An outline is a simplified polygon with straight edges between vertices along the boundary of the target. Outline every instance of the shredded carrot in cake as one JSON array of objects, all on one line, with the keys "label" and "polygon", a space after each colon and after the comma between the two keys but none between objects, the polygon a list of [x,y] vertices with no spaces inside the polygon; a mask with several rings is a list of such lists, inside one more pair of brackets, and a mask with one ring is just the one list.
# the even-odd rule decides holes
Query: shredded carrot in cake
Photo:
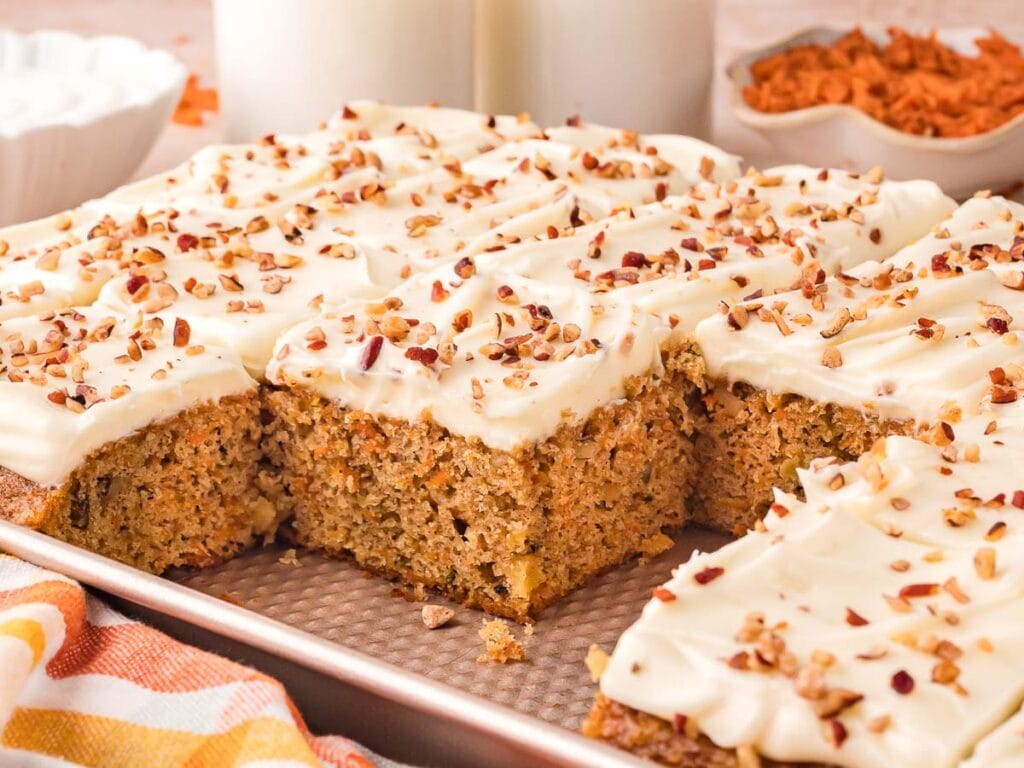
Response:
[{"label": "shredded carrot in cake", "polygon": [[189,75],[181,98],[172,116],[172,121],[177,124],[192,126],[201,126],[203,122],[203,112],[217,112],[219,108],[219,100],[217,90],[213,88],[200,88],[198,75],[193,73]]},{"label": "shredded carrot in cake", "polygon": [[757,61],[751,67],[753,83],[743,89],[743,98],[750,107],[763,112],[779,113],[825,104],[849,104],[882,122],[904,132],[935,137],[966,137],[990,131],[1024,111],[1024,61],[1020,49],[992,30],[987,37],[977,39],[978,56],[961,55],[938,41],[934,32],[926,36],[914,36],[899,28],[889,28],[889,43],[880,47],[857,27],[831,45],[801,45]]}]

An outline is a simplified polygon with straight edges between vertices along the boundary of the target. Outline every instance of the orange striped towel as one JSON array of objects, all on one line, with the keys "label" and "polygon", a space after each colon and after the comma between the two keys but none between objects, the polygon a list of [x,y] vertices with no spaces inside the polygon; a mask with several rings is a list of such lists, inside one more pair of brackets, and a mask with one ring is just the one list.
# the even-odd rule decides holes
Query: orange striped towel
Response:
[{"label": "orange striped towel", "polygon": [[86,592],[75,581],[0,554],[0,766],[66,767],[72,765],[114,768],[141,766],[148,768],[220,768],[224,766],[374,768],[390,765],[341,737],[313,737],[280,683],[250,668],[179,643],[157,631],[122,616]]}]

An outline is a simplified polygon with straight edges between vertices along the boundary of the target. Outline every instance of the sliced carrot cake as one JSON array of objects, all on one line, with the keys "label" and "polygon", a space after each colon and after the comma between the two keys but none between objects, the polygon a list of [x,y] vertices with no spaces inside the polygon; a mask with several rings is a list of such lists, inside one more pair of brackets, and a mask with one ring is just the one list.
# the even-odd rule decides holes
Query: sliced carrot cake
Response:
[{"label": "sliced carrot cake", "polygon": [[278,467],[294,504],[295,522],[302,543],[333,554],[351,553],[365,567],[415,583],[426,584],[500,614],[522,620],[600,571],[634,554],[661,551],[671,542],[662,532],[683,523],[683,501],[688,485],[692,424],[682,381],[663,376],[659,347],[665,331],[654,317],[578,287],[554,286],[493,269],[480,268],[468,257],[451,266],[415,276],[380,301],[343,305],[283,335],[267,372],[276,389],[266,397],[271,415],[265,450]]},{"label": "sliced carrot cake", "polygon": [[1018,522],[1024,503],[1021,479],[1013,472],[1024,449],[1024,414],[1017,405],[996,405],[988,412],[950,426],[946,446],[900,436],[889,437],[852,464],[826,459],[801,472],[806,501],[781,492],[758,529],[714,553],[696,555],[657,590],[639,620],[622,636],[601,677],[601,692],[583,731],[669,766],[798,764],[845,766],[849,768],[995,766],[1002,755],[1021,756],[1020,735],[1015,745],[1005,732],[1024,695],[1024,530]]},{"label": "sliced carrot cake", "polygon": [[799,487],[795,470],[815,457],[834,454],[850,459],[867,450],[880,435],[933,428],[988,390],[995,401],[1005,396],[1002,377],[1013,377],[1024,355],[1016,344],[1024,317],[1024,207],[1000,198],[975,198],[960,207],[928,236],[884,262],[865,264],[828,279],[823,274],[794,291],[723,306],[722,313],[700,323],[695,334],[714,382],[708,425],[698,439],[698,453],[703,468],[692,505],[699,519],[726,530],[751,524],[769,503],[773,485],[789,490]]},{"label": "sliced carrot cake", "polygon": [[[469,248],[457,263],[412,278],[381,300],[325,308],[323,315],[284,334],[267,377],[280,389],[271,395],[270,451],[295,504],[296,522],[305,543],[335,553],[350,552],[372,568],[430,585],[518,619],[535,612],[600,570],[670,542],[664,532],[683,524],[686,498],[693,482],[691,446],[702,412],[702,361],[686,337],[721,298],[791,284],[807,271],[859,262],[884,246],[869,231],[884,228],[893,248],[924,233],[951,205],[935,186],[925,182],[893,183],[837,175],[832,183],[817,170],[788,168],[775,175],[753,175],[739,183],[703,183],[692,194],[628,210],[608,220],[502,246]],[[622,325],[586,332],[590,312],[630,317],[629,354],[639,361],[619,371]],[[817,223],[821,210],[843,207],[843,216]],[[573,208],[594,191],[582,189]],[[733,205],[757,209],[733,214]]]},{"label": "sliced carrot cake", "polygon": [[[660,530],[679,524],[687,480],[685,458],[691,438],[683,387],[654,389],[662,329],[658,321],[628,305],[593,297],[581,287],[546,286],[508,274],[482,299],[459,287],[476,260],[528,240],[566,238],[589,223],[688,191],[695,183],[725,184],[740,172],[735,158],[702,142],[678,136],[651,137],[574,121],[544,133],[527,120],[429,108],[408,109],[361,103],[348,106],[320,130],[303,136],[268,136],[253,144],[208,148],[170,173],[126,187],[64,216],[4,231],[0,288],[12,297],[0,305],[1,319],[89,304],[81,313],[114,317],[117,326],[159,335],[166,328],[186,328],[191,349],[231,348],[252,376],[262,378],[275,341],[297,324],[355,301],[367,306],[425,288],[431,309],[437,277],[416,279],[417,273],[445,272],[445,293],[459,294],[437,312],[450,312],[427,347],[446,349],[448,328],[477,312],[468,334],[486,334],[483,304],[499,306],[498,324],[518,322],[522,333],[554,335],[529,339],[543,345],[535,360],[545,360],[546,347],[557,343],[577,357],[556,363],[561,371],[628,367],[626,373],[582,379],[591,389],[578,400],[552,375],[545,376],[550,401],[572,399],[581,419],[568,418],[568,405],[553,410],[544,429],[569,425],[543,461],[562,472],[555,483],[523,488],[522,494],[558,494],[557,502],[527,502],[518,520],[492,523],[509,529],[509,540],[494,545],[505,559],[469,558],[465,583],[494,567],[502,572],[482,579],[479,594],[515,602],[514,614],[546,601],[599,566],[668,544]],[[568,516],[573,467],[552,455],[573,453],[587,421],[584,453],[601,442],[604,463],[625,467],[630,456],[683,457],[676,478],[648,467],[625,492],[608,483],[599,495],[650,499],[650,521],[627,521],[608,501],[593,501],[591,507],[620,517],[605,554],[594,554],[594,563],[554,565],[558,552],[569,550],[573,529],[541,519],[547,508]],[[151,554],[147,538],[129,534],[118,550],[95,508],[102,496],[83,491],[96,540],[89,544],[75,528],[60,535],[158,571],[171,564],[214,560],[168,548],[163,559]],[[289,512],[298,493],[282,498],[276,480],[262,470],[240,475],[249,490],[260,488],[282,506],[268,515],[260,530]],[[517,344],[509,341],[509,353],[486,363],[507,374],[480,384],[487,391],[495,384],[510,392],[530,374],[515,362]],[[59,478],[34,476],[15,463],[7,469],[50,493],[68,479],[88,451],[104,451],[106,444],[89,444]],[[23,507],[14,495],[3,505],[7,515],[53,530],[61,516]],[[475,519],[467,496],[446,530],[464,550],[463,523]],[[536,316],[496,290],[520,283]],[[551,544],[541,579],[535,541],[544,526]],[[156,414],[126,425],[120,439],[136,440]],[[508,435],[489,446],[503,452],[489,459],[497,468],[511,449]],[[556,305],[581,316],[555,321],[542,315]],[[620,338],[628,364],[605,354]],[[524,455],[518,458],[518,471],[544,475]],[[120,501],[110,503],[114,522],[129,519]],[[396,455],[392,472],[419,473]],[[361,528],[371,550],[383,534]],[[590,546],[599,547],[600,523],[593,524]],[[211,553],[242,545],[241,534]],[[251,420],[237,418],[233,423],[248,435]],[[429,578],[450,585],[450,569],[439,578],[434,570]],[[640,436],[651,429],[657,439],[641,446]],[[587,422],[591,411],[606,406],[607,414]],[[189,513],[199,531],[206,514]],[[274,430],[267,451],[278,458]],[[519,335],[505,327],[499,343]],[[442,399],[431,407],[439,414],[450,401]],[[628,387],[636,401],[619,403]],[[397,559],[387,569],[408,572]],[[432,361],[415,362],[426,374]],[[169,473],[175,463],[161,458]]]},{"label": "sliced carrot cake", "polygon": [[[207,486],[191,482],[184,503],[194,524],[160,558],[147,549],[172,523],[117,544],[98,522],[90,529],[103,539],[77,541],[156,570],[178,563],[211,561],[291,515],[305,543],[332,553],[351,553],[367,567],[431,586],[508,616],[524,619],[605,567],[668,547],[667,531],[683,524],[694,487],[700,519],[725,527],[750,520],[750,495],[733,487],[747,474],[729,437],[738,382],[721,363],[740,338],[766,316],[779,330],[800,322],[775,305],[774,292],[794,289],[809,302],[824,301],[827,286],[846,284],[862,262],[885,259],[923,236],[954,207],[936,185],[792,165],[739,176],[736,157],[688,137],[643,135],[579,122],[543,131],[525,119],[429,108],[396,108],[363,102],[347,106],[319,130],[302,136],[268,136],[253,144],[209,148],[170,173],[124,188],[62,216],[0,232],[0,335],[16,322],[41,323],[39,312],[113,318],[115,328],[158,349],[172,329],[185,329],[188,347],[237,357],[261,387],[265,444],[248,454],[257,398],[250,380],[235,420],[239,450],[253,461],[242,477],[261,517],[194,554],[207,515],[189,499]],[[141,414],[113,438],[73,454],[59,477],[27,475],[14,460],[6,469],[59,500],[76,496],[62,490],[90,456],[190,417],[198,408],[179,392],[186,404]],[[755,501],[765,500],[779,464],[766,441],[754,478]],[[61,519],[10,496],[3,513],[43,527]],[[726,330],[722,340],[704,341],[694,328],[721,306]],[[984,293],[995,268],[965,275],[963,285]],[[708,481],[728,472],[719,507],[708,503]],[[111,502],[111,523],[128,525],[127,501]],[[87,517],[97,521],[100,496],[88,491]],[[59,378],[65,367],[42,356],[47,377]],[[64,403],[70,414],[80,405],[77,388]],[[213,392],[210,409],[236,396]],[[220,505],[249,515],[248,501]],[[214,427],[209,446],[230,432]],[[97,362],[85,370],[108,376]]]},{"label": "sliced carrot cake", "polygon": [[193,344],[187,323],[150,320],[138,325],[91,306],[4,321],[0,328],[0,446],[0,516],[156,573],[174,565],[207,565],[234,554],[277,523],[275,509],[256,491],[260,434],[258,389],[233,351]]}]

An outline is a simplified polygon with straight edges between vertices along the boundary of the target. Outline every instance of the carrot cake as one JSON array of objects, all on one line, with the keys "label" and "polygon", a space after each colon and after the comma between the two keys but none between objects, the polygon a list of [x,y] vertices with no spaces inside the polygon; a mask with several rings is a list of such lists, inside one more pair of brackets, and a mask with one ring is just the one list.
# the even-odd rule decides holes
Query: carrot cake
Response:
[{"label": "carrot cake", "polygon": [[1024,448],[1024,412],[1015,404],[997,406],[950,426],[945,446],[892,435],[852,464],[826,459],[801,472],[805,500],[780,492],[758,529],[716,552],[696,555],[655,591],[641,618],[622,636],[601,678],[601,695],[583,726],[584,732],[671,766],[723,765],[804,764],[872,768],[876,766],[995,766],[1004,755],[1011,765],[1022,753],[1018,725],[1009,719],[1024,697],[1024,537],[1017,519],[1024,505],[1024,494],[1013,471]]},{"label": "carrot cake", "polygon": [[[883,435],[935,428],[992,388],[991,370],[1022,361],[1017,342],[1024,317],[1024,207],[1000,198],[974,198],[959,208],[932,233],[882,263],[868,263],[831,278],[815,280],[798,290],[723,306],[721,314],[700,322],[695,334],[715,386],[709,401],[709,418],[696,443],[702,470],[691,506],[697,519],[725,530],[751,525],[770,503],[773,486],[795,491],[800,484],[795,470],[817,456],[834,455],[853,460]],[[1009,397],[998,389],[989,398]]]},{"label": "carrot cake", "polygon": [[156,573],[174,565],[208,565],[236,553],[275,525],[276,511],[256,490],[261,435],[258,390],[232,350],[195,345],[185,321],[134,323],[94,307],[66,309],[37,316],[4,321],[0,328],[0,481],[0,516]]},{"label": "carrot cake", "polygon": [[[725,427],[729,374],[715,368],[713,390],[704,362],[726,358],[737,334],[710,345],[694,329],[723,305],[730,321],[748,329],[773,292],[796,288],[811,299],[867,261],[885,259],[929,232],[955,205],[930,181],[893,182],[876,170],[862,175],[790,165],[740,177],[737,159],[710,145],[678,136],[645,136],[573,120],[544,132],[523,117],[494,117],[459,111],[356,103],[310,135],[266,137],[250,145],[209,148],[168,174],[126,187],[60,217],[0,232],[0,336],[14,323],[46,323],[67,312],[112,319],[133,344],[160,345],[171,329],[186,328],[189,348],[214,350],[248,387],[244,396],[214,390],[200,408],[181,390],[165,412],[140,410],[107,440],[67,454],[57,477],[36,476],[12,458],[6,469],[33,487],[3,500],[3,513],[150,569],[216,560],[289,516],[307,545],[335,554],[351,554],[368,568],[430,586],[507,616],[523,620],[605,567],[668,547],[667,533],[683,524],[694,488],[703,520],[728,528],[751,509],[708,505],[701,480],[729,466],[731,445],[720,461],[708,447]],[[219,532],[206,555],[194,554],[208,515],[191,498],[208,486],[192,482],[183,505],[164,504],[166,519],[151,531],[114,539],[96,510],[104,493],[87,491],[92,540],[53,522],[93,456],[192,418],[213,419],[237,406],[231,429],[211,426],[204,450],[223,440],[220,461],[246,463],[244,500],[219,505],[237,528],[212,513],[208,524]],[[110,526],[146,524],[120,500],[111,503]],[[101,361],[86,368],[90,375],[150,376],[158,372],[119,366],[106,373]],[[159,556],[153,543],[185,518],[193,522]],[[264,427],[263,444],[248,452],[257,409]],[[965,284],[994,279],[995,269],[965,276]],[[173,369],[186,376],[197,363],[191,358]],[[208,473],[232,497],[236,486]],[[176,464],[168,458],[159,465],[170,478]]]},{"label": "carrot cake", "polygon": [[[670,543],[666,533],[684,523],[685,500],[693,483],[692,443],[703,413],[701,361],[687,336],[722,297],[792,284],[808,269],[839,268],[923,234],[951,205],[936,186],[924,182],[894,183],[809,169],[789,167],[721,185],[704,182],[690,194],[634,208],[603,222],[496,248],[467,249],[455,264],[412,277],[384,298],[333,308],[282,336],[267,376],[272,384],[268,452],[281,469],[303,543],[335,554],[351,553],[366,566],[436,588],[517,619],[535,612],[597,573],[637,553],[648,554]],[[841,215],[817,222],[824,210],[843,210]],[[600,322],[589,332],[590,314],[598,310]],[[618,357],[628,337],[627,361]]]},{"label": "carrot cake", "polygon": [[294,503],[295,526],[303,544],[334,554],[350,553],[367,568],[435,588],[501,615],[523,620],[593,575],[635,553],[659,552],[671,543],[662,531],[682,525],[693,426],[681,381],[663,378],[659,344],[665,333],[655,318],[625,304],[594,296],[581,287],[554,286],[485,267],[466,257],[452,266],[415,276],[380,301],[343,305],[289,331],[280,340],[268,369],[270,422],[265,447]]}]

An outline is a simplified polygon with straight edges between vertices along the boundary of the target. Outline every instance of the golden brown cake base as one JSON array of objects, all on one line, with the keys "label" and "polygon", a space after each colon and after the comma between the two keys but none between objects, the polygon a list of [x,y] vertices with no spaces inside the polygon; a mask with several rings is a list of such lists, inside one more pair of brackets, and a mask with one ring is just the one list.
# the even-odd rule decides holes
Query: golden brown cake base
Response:
[{"label": "golden brown cake base", "polygon": [[699,468],[689,507],[692,522],[730,533],[746,530],[765,514],[773,499],[773,486],[792,493],[800,491],[796,471],[817,457],[836,456],[843,460],[855,460],[880,438],[890,434],[908,434],[914,426],[911,422],[887,421],[874,418],[856,410],[791,394],[774,395],[741,383],[715,385],[706,399],[708,414],[696,439],[695,456]]},{"label": "golden brown cake base", "polygon": [[436,589],[469,604],[521,622],[602,571],[637,555],[653,555],[672,545],[665,532],[684,524],[684,501],[692,484],[692,434],[695,426],[686,397],[695,389],[681,373],[665,378],[632,382],[628,398],[595,411],[585,422],[564,426],[548,440],[509,452],[493,450],[478,440],[456,436],[430,420],[411,423],[347,409],[300,389],[282,389],[265,393],[268,424],[263,449],[281,472],[301,543],[333,555],[349,554],[369,570]]},{"label": "golden brown cake base", "polygon": [[258,395],[254,392],[188,410],[96,451],[59,487],[44,488],[0,467],[0,518],[31,527],[70,543],[157,574],[173,566],[205,566],[221,561],[252,543],[258,534],[268,531],[276,521],[273,507],[257,491],[260,430]]},{"label": "golden brown cake base", "polygon": [[[602,694],[598,694],[594,704],[581,726],[581,732],[586,736],[607,742],[637,756],[671,768],[793,768],[794,764],[777,762],[758,756],[751,751],[740,751],[718,747],[702,734],[691,736],[677,730],[673,724],[609,699]],[[808,764],[799,764],[805,768],[813,768]]]}]

